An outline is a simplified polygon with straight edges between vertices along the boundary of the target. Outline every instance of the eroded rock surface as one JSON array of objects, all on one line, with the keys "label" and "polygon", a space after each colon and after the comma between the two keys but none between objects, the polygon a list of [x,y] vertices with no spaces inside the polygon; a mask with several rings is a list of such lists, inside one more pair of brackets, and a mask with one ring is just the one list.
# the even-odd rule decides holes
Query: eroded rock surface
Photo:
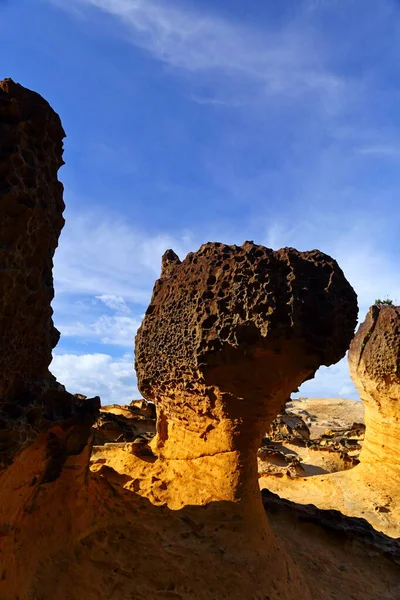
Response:
[{"label": "eroded rock surface", "polygon": [[15,83],[9,78],[0,83],[0,325],[0,467],[8,464],[23,446],[58,422],[72,419],[84,423],[82,439],[74,431],[74,442],[66,432],[73,423],[69,420],[59,435],[53,432],[49,445],[49,455],[80,450],[86,444],[89,422],[99,401],[93,400],[83,403],[67,392],[48,371],[52,351],[60,335],[53,325],[51,304],[54,294],[52,274],[53,257],[64,222],[63,188],[57,177],[58,168],[62,165],[63,139],[65,135],[59,117],[41,96]]},{"label": "eroded rock surface", "polygon": [[[137,458],[122,457],[102,456],[102,461],[120,472],[129,461],[135,473],[134,484],[137,490],[157,504],[166,504],[176,510],[186,505],[206,505],[212,502],[228,502],[228,513],[237,523],[242,545],[259,573],[264,563],[274,561],[274,571],[264,575],[248,589],[248,597],[258,597],[269,587],[288,597],[300,583],[300,574],[277,545],[264,518],[258,487],[256,452],[263,434],[292,391],[304,380],[313,376],[319,365],[335,362],[343,356],[353,332],[357,311],[355,295],[335,261],[318,251],[304,253],[288,248],[276,252],[246,241],[241,247],[214,243],[204,244],[198,252],[189,254],[182,263],[171,250],[164,255],[161,277],[155,285],[151,302],[136,338],[136,367],[139,389],[145,398],[157,403],[157,434],[151,445],[155,461],[139,473]],[[288,567],[291,573],[289,581],[283,573]]]},{"label": "eroded rock surface", "polygon": [[[359,456],[365,433],[365,425],[361,423],[354,423],[350,426],[328,429],[319,437],[310,439],[310,429],[302,417],[285,409],[272,423],[263,440],[263,444],[258,451],[258,469],[260,478],[265,478],[269,476],[294,478],[341,471],[355,467],[359,462]],[[263,479],[263,484],[268,485],[267,479]]]},{"label": "eroded rock surface", "polygon": [[156,423],[156,419],[155,406],[143,400],[137,400],[125,406],[117,405],[108,405],[101,407],[98,417],[92,428],[94,446],[110,443],[132,442],[136,439],[142,437],[150,441],[155,433]]},{"label": "eroded rock surface", "polygon": [[[346,597],[347,588],[337,581],[343,562],[355,568],[348,580],[353,600],[397,599],[398,581],[386,563],[364,555],[361,559],[347,547],[333,544],[329,535],[320,544],[298,521],[285,526],[281,520],[274,522],[276,536],[268,525],[257,486],[256,450],[263,435],[293,389],[313,374],[320,364],[332,364],[345,354],[356,319],[356,297],[334,260],[318,252],[300,253],[288,248],[277,252],[247,242],[242,247],[208,244],[181,262],[171,250],[164,256],[162,277],[156,284],[152,301],[138,336],[137,365],[141,390],[149,400],[155,400],[159,416],[157,437],[140,448],[133,448],[134,442],[104,445],[89,471],[91,447],[89,428],[93,419],[88,399],[69,395],[49,377],[45,359],[41,369],[28,369],[22,378],[8,376],[2,399],[9,406],[22,407],[22,414],[4,417],[5,429],[11,421],[26,428],[28,406],[37,410],[32,432],[39,431],[32,443],[20,446],[10,465],[0,473],[0,597],[5,600],[54,600],[98,600],[108,598],[211,600],[335,600]],[[44,390],[52,390],[51,403],[44,402]],[[365,574],[376,581],[365,589]],[[356,573],[361,573],[362,587],[358,590]],[[31,92],[16,90],[27,98]]]},{"label": "eroded rock surface", "polygon": [[393,537],[400,537],[400,468],[398,459],[400,446],[400,372],[399,368],[400,352],[400,308],[392,306],[372,306],[352,341],[348,356],[351,376],[359,392],[365,407],[365,437],[359,457],[359,463],[355,468],[348,471],[304,480],[300,479],[261,480],[261,487],[265,486],[284,497],[300,503],[306,498],[310,498],[319,508],[340,510],[350,516],[365,518],[377,529]]},{"label": "eroded rock surface", "polygon": [[334,260],[317,251],[304,253],[288,248],[275,252],[247,241],[242,247],[207,243],[196,253],[190,253],[182,263],[170,250],[164,257],[162,274],[155,286],[152,300],[136,339],[136,364],[141,394],[158,404],[158,451],[165,457],[188,458],[230,450],[255,453],[266,423],[270,423],[282,407],[286,396],[301,382],[313,376],[320,364],[332,364],[341,358],[353,330],[356,316],[356,297]]},{"label": "eroded rock surface", "polygon": [[364,323],[360,327],[350,346],[349,357],[350,373],[365,406],[365,414],[366,434],[360,459],[363,466],[374,468],[385,467],[385,478],[390,477],[400,487],[400,463],[399,459],[400,445],[400,306],[371,306]]}]

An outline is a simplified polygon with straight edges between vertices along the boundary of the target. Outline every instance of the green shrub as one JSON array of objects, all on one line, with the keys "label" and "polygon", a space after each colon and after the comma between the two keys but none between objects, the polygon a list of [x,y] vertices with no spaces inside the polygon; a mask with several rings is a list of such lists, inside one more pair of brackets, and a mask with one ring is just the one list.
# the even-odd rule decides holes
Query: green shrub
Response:
[{"label": "green shrub", "polygon": [[378,306],[393,306],[393,301],[390,299],[387,298],[383,300],[379,299],[375,300],[375,302],[374,304]]}]

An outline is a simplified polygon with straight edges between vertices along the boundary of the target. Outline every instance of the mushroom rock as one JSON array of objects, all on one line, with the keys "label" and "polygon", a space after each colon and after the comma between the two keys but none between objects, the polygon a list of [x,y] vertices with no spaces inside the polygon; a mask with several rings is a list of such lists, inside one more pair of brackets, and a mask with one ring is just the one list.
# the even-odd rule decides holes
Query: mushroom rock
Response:
[{"label": "mushroom rock", "polygon": [[[53,257],[64,222],[63,185],[58,181],[57,172],[62,163],[63,141],[65,134],[58,116],[40,95],[21,86],[10,79],[4,79],[0,84],[0,279],[1,288],[0,324],[0,467],[9,464],[17,453],[38,434],[48,430],[57,422],[73,419],[83,422],[90,421],[90,414],[96,411],[98,400],[83,402],[67,393],[49,372],[52,350],[59,340],[59,333],[53,325],[51,304],[54,294],[52,274]],[[82,445],[86,444],[88,427],[84,426]],[[54,434],[59,445],[65,445],[60,436]],[[82,444],[69,441],[78,448]],[[49,444],[54,448],[54,440]]]},{"label": "mushroom rock", "polygon": [[359,471],[369,469],[377,480],[376,472],[379,468],[384,475],[381,479],[386,486],[392,484],[398,488],[400,484],[400,464],[399,460],[400,442],[400,307],[375,305],[370,308],[365,320],[360,326],[351,344],[348,358],[351,376],[358,390],[365,407],[365,438],[360,456]]},{"label": "mushroom rock", "polygon": [[[300,575],[270,531],[263,509],[258,486],[257,451],[265,430],[282,408],[291,391],[313,376],[320,365],[330,365],[342,358],[353,335],[357,314],[356,295],[334,260],[318,251],[300,253],[290,247],[275,251],[247,241],[241,247],[209,242],[182,261],[170,250],[164,256],[161,277],[155,284],[151,301],[136,337],[136,369],[140,393],[157,406],[157,433],[151,445],[156,461],[140,476],[135,456],[131,473],[139,493],[158,504],[165,504],[176,510],[189,506],[220,506],[220,520],[231,522],[230,535],[217,529],[212,534],[216,541],[238,565],[244,558],[260,574],[245,597],[262,598],[261,591],[279,590],[282,598],[290,598],[300,584]],[[207,513],[198,512],[202,528],[207,520]],[[304,587],[302,598],[310,597]],[[262,567],[270,564],[267,574]],[[124,470],[111,462],[116,470]]]},{"label": "mushroom rock", "polygon": [[136,338],[136,368],[140,390],[144,397],[156,403],[158,417],[157,454],[164,459],[193,460],[202,457],[235,452],[255,466],[256,451],[266,428],[282,408],[290,392],[307,379],[312,378],[320,365],[331,365],[343,357],[353,333],[357,314],[356,295],[334,260],[318,251],[301,253],[289,247],[276,252],[246,241],[241,247],[214,243],[204,244],[198,252],[189,254],[182,263],[171,250],[164,255],[162,275],[155,285],[152,299]]}]

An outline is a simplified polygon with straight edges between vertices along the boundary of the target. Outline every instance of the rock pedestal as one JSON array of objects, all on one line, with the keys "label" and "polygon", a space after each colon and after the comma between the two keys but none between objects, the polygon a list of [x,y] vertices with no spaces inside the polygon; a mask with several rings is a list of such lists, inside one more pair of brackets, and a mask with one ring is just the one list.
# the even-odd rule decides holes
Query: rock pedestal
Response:
[{"label": "rock pedestal", "polygon": [[319,366],[337,362],[344,354],[353,333],[357,312],[355,295],[335,261],[318,251],[301,253],[288,247],[277,252],[246,241],[241,247],[214,243],[204,244],[198,252],[189,254],[182,263],[171,250],[164,255],[161,277],[155,285],[152,299],[136,338],[136,368],[140,390],[144,397],[156,403],[158,419],[155,453],[164,459],[179,461],[192,461],[204,456],[215,457],[230,454],[232,484],[224,499],[237,500],[249,494],[258,498],[256,452],[265,430],[282,408],[289,394],[304,381],[312,377]]}]

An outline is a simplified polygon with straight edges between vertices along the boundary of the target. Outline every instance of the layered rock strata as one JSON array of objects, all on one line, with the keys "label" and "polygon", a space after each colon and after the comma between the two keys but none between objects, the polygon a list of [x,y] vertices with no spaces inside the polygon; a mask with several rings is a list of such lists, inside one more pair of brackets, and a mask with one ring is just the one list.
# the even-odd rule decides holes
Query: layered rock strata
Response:
[{"label": "layered rock strata", "polygon": [[[80,442],[70,440],[71,451],[82,447],[87,441],[88,424],[98,404],[97,400],[83,402],[68,393],[55,380],[48,369],[59,334],[53,325],[51,304],[54,294],[52,273],[53,257],[64,222],[63,185],[58,181],[57,173],[62,163],[63,141],[65,134],[58,116],[41,96],[15,83],[9,78],[0,83],[0,326],[0,467],[8,464],[23,446],[58,422],[73,418],[85,423],[83,437]],[[57,437],[56,445],[65,446],[64,433]]]}]

